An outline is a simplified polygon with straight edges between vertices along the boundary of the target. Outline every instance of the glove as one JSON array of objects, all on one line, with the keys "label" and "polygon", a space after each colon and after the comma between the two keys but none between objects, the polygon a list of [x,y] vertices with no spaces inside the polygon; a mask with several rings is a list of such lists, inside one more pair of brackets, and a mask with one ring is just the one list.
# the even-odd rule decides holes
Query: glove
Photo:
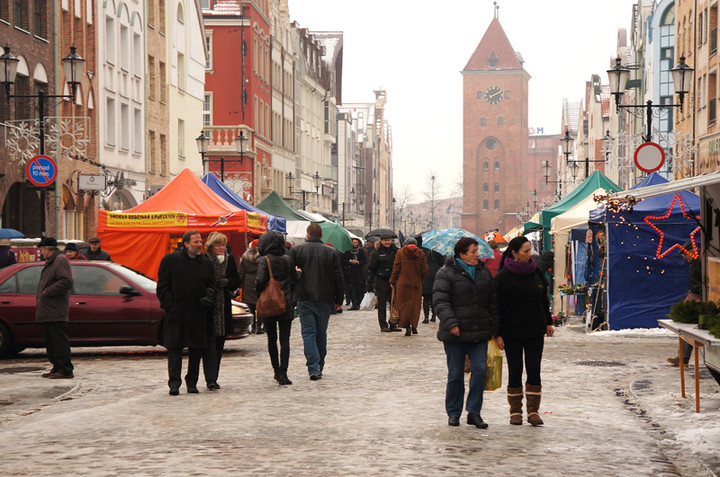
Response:
[{"label": "glove", "polygon": [[225,278],[221,278],[223,279],[218,280],[218,286],[221,288],[225,288],[227,287],[229,283],[229,279]]}]

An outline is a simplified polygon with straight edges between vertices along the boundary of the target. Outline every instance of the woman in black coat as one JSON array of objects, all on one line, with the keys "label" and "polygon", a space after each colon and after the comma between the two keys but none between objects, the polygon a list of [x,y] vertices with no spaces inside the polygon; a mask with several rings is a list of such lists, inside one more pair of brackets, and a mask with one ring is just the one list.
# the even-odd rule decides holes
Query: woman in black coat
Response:
[{"label": "woman in black coat", "polygon": [[233,333],[231,301],[233,291],[239,287],[240,281],[235,259],[227,250],[227,238],[224,234],[217,232],[211,232],[205,244],[206,255],[213,265],[213,287],[219,292],[212,310],[212,333],[214,345],[206,348],[203,354],[203,368],[207,385],[207,389],[212,391],[220,388],[217,380],[226,336]]},{"label": "woman in black coat", "polygon": [[489,427],[480,417],[487,367],[487,354],[488,340],[497,336],[499,323],[497,297],[490,272],[479,259],[478,243],[474,238],[462,237],[455,245],[455,256],[447,259],[446,263],[437,273],[433,288],[433,304],[440,322],[437,337],[443,342],[447,359],[448,374],[445,403],[449,426],[458,426],[463,404],[465,355],[469,355],[471,364],[471,375],[466,406],[468,423],[480,428]]},{"label": "woman in black coat", "polygon": [[533,427],[544,424],[538,413],[541,397],[541,364],[545,335],[551,337],[554,333],[548,295],[548,286],[547,281],[531,257],[531,245],[525,236],[513,238],[503,253],[499,271],[494,279],[497,287],[500,313],[500,336],[498,346],[505,351],[508,367],[508,381],[507,394],[510,407],[510,423],[514,425],[522,425],[522,405],[523,395],[522,376],[524,363],[527,376],[525,395],[527,400],[527,420]]},{"label": "woman in black coat", "polygon": [[[263,320],[268,341],[268,350],[274,371],[274,378],[280,385],[288,385],[292,384],[287,375],[290,352],[290,338],[292,321],[294,317],[295,302],[293,300],[293,288],[299,277],[290,257],[287,253],[283,236],[277,232],[268,232],[260,237],[258,246],[260,257],[258,264],[256,283],[256,289],[258,298],[269,282],[271,272],[274,279],[281,284],[284,293],[286,308],[283,314],[276,316],[258,316]],[[280,354],[278,358],[278,328],[279,330]]]}]

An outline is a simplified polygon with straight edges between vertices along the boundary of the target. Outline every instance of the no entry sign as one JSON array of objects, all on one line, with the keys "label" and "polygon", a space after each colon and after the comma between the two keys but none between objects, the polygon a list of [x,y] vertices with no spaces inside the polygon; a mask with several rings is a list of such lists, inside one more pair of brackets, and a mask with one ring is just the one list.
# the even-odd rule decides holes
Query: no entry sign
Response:
[{"label": "no entry sign", "polygon": [[45,187],[50,185],[55,181],[57,174],[57,165],[53,159],[44,155],[39,155],[32,158],[26,165],[26,178],[33,184],[39,187]]},{"label": "no entry sign", "polygon": [[665,156],[664,150],[657,144],[652,142],[646,142],[637,148],[634,155],[634,161],[637,167],[644,172],[649,173],[659,170],[662,166],[664,164]]}]

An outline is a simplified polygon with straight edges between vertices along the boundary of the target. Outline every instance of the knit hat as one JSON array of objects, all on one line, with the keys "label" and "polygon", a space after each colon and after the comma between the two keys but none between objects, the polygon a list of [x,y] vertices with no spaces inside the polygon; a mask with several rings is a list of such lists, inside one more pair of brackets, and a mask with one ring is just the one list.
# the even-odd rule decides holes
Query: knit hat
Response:
[{"label": "knit hat", "polygon": [[38,245],[38,247],[56,247],[59,245],[58,244],[57,240],[53,237],[43,237]]},{"label": "knit hat", "polygon": [[77,245],[76,244],[71,242],[65,245],[65,251],[78,251]]},{"label": "knit hat", "polygon": [[416,239],[412,237],[408,237],[404,242],[403,246],[412,245],[416,245],[417,247],[417,241]]}]

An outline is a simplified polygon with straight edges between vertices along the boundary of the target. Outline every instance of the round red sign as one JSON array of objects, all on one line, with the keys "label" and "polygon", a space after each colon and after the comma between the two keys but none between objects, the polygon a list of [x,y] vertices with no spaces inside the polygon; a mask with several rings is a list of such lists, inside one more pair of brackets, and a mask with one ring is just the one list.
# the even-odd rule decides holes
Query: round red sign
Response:
[{"label": "round red sign", "polygon": [[637,167],[644,172],[649,173],[659,170],[663,166],[665,159],[665,154],[663,149],[657,144],[650,141],[639,146],[636,150],[634,156],[634,161]]}]

